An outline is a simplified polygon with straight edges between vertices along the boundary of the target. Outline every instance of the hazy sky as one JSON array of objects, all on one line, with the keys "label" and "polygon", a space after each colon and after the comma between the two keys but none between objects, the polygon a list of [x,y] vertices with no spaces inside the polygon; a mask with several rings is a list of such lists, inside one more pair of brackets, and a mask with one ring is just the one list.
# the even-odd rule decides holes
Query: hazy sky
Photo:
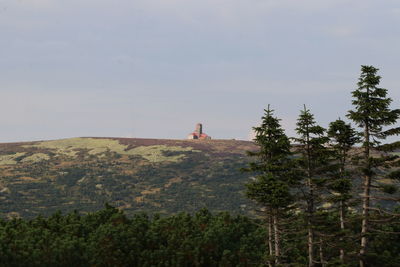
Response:
[{"label": "hazy sky", "polygon": [[339,116],[344,117],[351,104],[351,92],[355,87],[361,65],[373,65],[379,68],[383,78],[381,85],[388,89],[396,107],[400,107],[400,0],[380,0],[0,0],[0,142],[21,141],[84,136],[111,136],[165,138],[185,138],[198,122],[202,122],[207,133],[215,138],[227,138],[248,139],[251,127],[257,125],[265,107],[270,103],[290,135],[294,135],[295,121],[303,104],[307,104],[323,127]]}]

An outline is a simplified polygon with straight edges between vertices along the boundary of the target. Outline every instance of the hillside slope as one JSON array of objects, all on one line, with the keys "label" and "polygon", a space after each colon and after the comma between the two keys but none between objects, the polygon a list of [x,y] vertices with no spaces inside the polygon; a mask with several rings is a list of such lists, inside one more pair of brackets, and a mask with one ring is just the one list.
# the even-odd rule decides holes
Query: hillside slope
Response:
[{"label": "hillside slope", "polygon": [[0,211],[3,216],[10,217],[18,216],[29,218],[39,214],[48,215],[58,210],[68,212],[76,209],[83,212],[95,211],[103,207],[106,202],[124,210],[129,214],[138,211],[155,212],[167,214],[183,211],[193,212],[202,207],[207,207],[212,210],[226,210],[236,213],[251,214],[254,205],[243,196],[244,184],[249,178],[249,174],[243,174],[238,170],[246,165],[247,158],[245,152],[256,148],[251,142],[231,140],[174,140],[115,138],[73,138],[60,140],[37,142],[0,144]]},{"label": "hillside slope", "polygon": [[[18,217],[31,218],[40,214],[47,216],[59,210],[66,212],[77,210],[84,213],[101,209],[107,203],[124,210],[128,215],[137,212],[171,214],[183,211],[192,212],[204,207],[214,211],[229,211],[235,214],[255,215],[255,205],[244,196],[245,183],[249,181],[251,174],[241,172],[240,168],[245,167],[249,159],[246,155],[246,151],[255,150],[256,146],[252,142],[231,140],[176,140],[119,138],[73,138],[50,141],[0,144],[0,217]],[[391,180],[385,178],[385,170],[380,170],[376,186],[394,184]],[[360,196],[362,179],[353,179],[355,195]],[[380,201],[381,206],[392,207],[394,202]],[[360,152],[356,147],[351,154],[356,154]],[[397,192],[396,197],[400,196]]]}]

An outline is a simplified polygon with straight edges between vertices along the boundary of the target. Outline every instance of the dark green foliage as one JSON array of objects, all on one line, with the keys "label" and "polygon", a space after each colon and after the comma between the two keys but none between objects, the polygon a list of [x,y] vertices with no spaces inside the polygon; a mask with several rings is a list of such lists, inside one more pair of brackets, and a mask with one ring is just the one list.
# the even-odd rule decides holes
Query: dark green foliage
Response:
[{"label": "dark green foliage", "polygon": [[240,216],[233,217],[227,213],[212,214],[206,210],[201,210],[193,216],[183,213],[170,217],[162,218],[158,215],[151,218],[144,214],[135,214],[132,218],[128,218],[120,211],[110,206],[106,206],[103,210],[83,216],[75,212],[70,214],[64,215],[58,212],[48,218],[38,217],[29,221],[18,219],[8,221],[0,219],[0,266],[249,266],[262,262],[264,246],[262,237],[265,233],[259,228],[254,220]]},{"label": "dark green foliage", "polygon": [[256,134],[254,141],[258,148],[256,152],[248,152],[254,159],[245,170],[255,174],[254,180],[246,184],[247,189],[246,193],[249,198],[256,201],[260,205],[264,207],[265,211],[264,215],[268,232],[268,256],[265,261],[270,265],[274,264],[278,265],[284,261],[286,257],[282,250],[282,244],[284,241],[285,232],[282,227],[282,221],[287,215],[294,201],[293,188],[297,183],[296,176],[289,138],[285,134],[280,124],[279,119],[273,116],[273,111],[268,106],[262,119],[261,125],[253,128]]},{"label": "dark green foliage", "polygon": [[256,135],[254,142],[258,146],[259,150],[255,152],[248,152],[249,155],[256,159],[245,170],[255,173],[255,180],[247,184],[247,196],[262,205],[276,209],[285,209],[293,200],[289,187],[294,185],[295,181],[292,171],[293,160],[291,158],[292,154],[290,150],[291,146],[289,139],[285,134],[280,124],[278,119],[273,116],[273,110],[268,108],[262,118],[262,122],[260,126],[254,128]]},{"label": "dark green foliage", "polygon": [[[363,267],[367,264],[368,244],[373,234],[370,229],[373,223],[370,219],[370,211],[378,209],[381,207],[373,207],[375,204],[370,201],[371,197],[376,198],[377,193],[375,189],[380,188],[385,193],[393,194],[397,190],[394,185],[380,185],[376,178],[382,171],[378,167],[388,168],[396,157],[389,155],[381,154],[376,157],[372,157],[372,149],[380,149],[380,143],[388,137],[394,135],[400,134],[400,127],[388,129],[384,128],[395,124],[400,116],[400,109],[391,109],[390,106],[392,99],[387,96],[387,89],[378,87],[380,82],[381,77],[377,75],[378,69],[372,66],[362,66],[357,89],[352,92],[354,109],[348,112],[348,116],[358,126],[362,128],[362,138],[363,158],[362,165],[360,169],[364,177],[363,189],[362,214],[360,252],[360,266]],[[395,147],[396,145],[383,145],[383,150],[387,150],[387,147]],[[394,176],[389,174],[390,179]]]},{"label": "dark green foliage", "polygon": [[[30,220],[15,219],[11,220],[0,220],[0,266],[150,266],[263,266],[266,248],[264,241],[266,233],[259,220],[252,219],[242,216],[233,216],[225,212],[213,214],[203,208],[193,215],[182,213],[170,217],[150,216],[143,213],[138,213],[129,218],[119,210],[107,205],[105,209],[82,216],[75,212],[64,215],[58,212],[47,218],[40,216]],[[400,231],[400,219],[393,219],[375,228],[377,234],[372,237],[370,243],[371,248],[367,256],[370,266],[396,266],[400,261],[400,236],[392,233]],[[285,252],[286,266],[304,266],[307,262],[305,245],[301,229],[304,214],[290,214],[286,219],[292,226],[293,230],[285,236],[286,242],[281,245]],[[337,239],[328,240],[331,244],[325,248],[325,256],[330,266],[357,266],[357,258],[353,255],[349,255],[346,265],[339,265],[337,258],[337,247],[338,243]],[[329,235],[337,220],[335,213],[323,213],[324,225],[328,231],[324,233]],[[347,235],[351,236],[359,232],[357,215],[349,214]],[[350,246],[348,250],[355,248]]]},{"label": "dark green foliage", "polygon": [[389,178],[400,181],[400,170],[396,170],[391,172],[386,176]]},{"label": "dark green foliage", "polygon": [[[395,219],[394,218],[383,220],[381,215],[377,213],[371,214],[371,220],[377,220],[381,222],[373,226],[374,227],[370,230],[374,233],[370,237],[369,243],[370,241],[369,249],[368,253],[366,257],[369,265],[367,266],[393,266],[395,267],[400,266],[400,225],[399,218]],[[400,213],[400,208],[396,208],[393,212]]]},{"label": "dark green foliage", "polygon": [[337,194],[331,197],[329,201],[336,203],[344,203],[352,197],[351,194],[352,183],[351,174],[348,170],[347,166],[348,166],[349,157],[348,153],[360,139],[356,131],[352,128],[350,124],[346,124],[343,120],[339,119],[330,123],[328,131],[327,131],[333,153],[333,158],[336,162],[330,163],[335,166],[332,170],[331,178],[327,187]]},{"label": "dark green foliage", "polygon": [[400,109],[390,109],[390,105],[393,100],[387,96],[387,89],[378,87],[380,82],[381,78],[377,73],[379,69],[372,66],[361,66],[361,74],[358,83],[358,89],[352,92],[353,99],[352,104],[356,107],[348,112],[348,117],[357,124],[358,127],[365,128],[367,125],[371,140],[364,140],[363,146],[373,147],[379,144],[379,140],[387,138],[389,136],[400,133],[400,128],[395,128],[384,131],[383,127],[392,125],[396,123],[400,115]]},{"label": "dark green foliage", "polygon": [[335,121],[330,123],[328,131],[328,137],[331,138],[332,144],[332,146],[336,149],[337,153],[340,152],[344,155],[344,153],[349,151],[354,145],[360,141],[360,139],[356,131],[352,128],[350,124],[346,124],[343,120],[339,119]]},{"label": "dark green foliage", "polygon": [[302,110],[298,118],[296,131],[299,137],[293,139],[296,143],[295,152],[298,156],[296,160],[299,166],[299,170],[302,174],[302,198],[307,204],[308,212],[313,213],[318,204],[321,200],[322,193],[320,190],[325,186],[327,179],[327,175],[332,169],[331,163],[334,153],[328,147],[329,138],[326,134],[326,129],[325,129],[317,124],[312,113],[304,105],[304,110]]},{"label": "dark green foliage", "polygon": [[310,177],[315,185],[321,184],[321,178],[317,175],[325,173],[327,165],[331,158],[332,154],[327,148],[327,145],[329,141],[329,137],[325,136],[326,130],[317,124],[312,113],[304,105],[304,110],[302,110],[297,121],[297,126],[296,131],[299,137],[293,139],[298,145],[296,151],[302,155],[298,159],[306,176]]},{"label": "dark green foliage", "polygon": [[394,185],[387,185],[384,184],[380,185],[381,190],[385,193],[389,194],[393,194],[397,192],[398,188]]},{"label": "dark green foliage", "polygon": [[[327,180],[326,174],[331,169],[330,162],[333,153],[326,147],[329,139],[325,134],[326,130],[317,124],[312,113],[304,106],[304,110],[302,110],[296,124],[297,126],[296,131],[299,137],[294,139],[297,144],[296,152],[300,155],[297,159],[300,172],[302,172],[302,185],[301,190],[302,194],[298,197],[298,202],[306,215],[304,228],[307,229],[308,267],[315,267],[316,257],[316,229],[319,224],[318,219],[321,220],[316,212],[321,205],[322,201],[324,187]],[[325,261],[320,255],[320,262]],[[319,240],[320,245],[323,241]]]}]

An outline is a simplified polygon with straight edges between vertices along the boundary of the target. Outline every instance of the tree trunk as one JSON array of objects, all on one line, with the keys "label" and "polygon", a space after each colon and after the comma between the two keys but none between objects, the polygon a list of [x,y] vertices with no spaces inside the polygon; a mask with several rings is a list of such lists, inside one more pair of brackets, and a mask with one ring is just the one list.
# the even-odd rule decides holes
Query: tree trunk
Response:
[{"label": "tree trunk", "polygon": [[[343,232],[345,228],[344,220],[345,218],[345,209],[344,202],[342,199],[340,202],[340,228],[343,235]],[[340,260],[343,265],[344,263],[345,251],[342,246],[343,246],[343,237],[340,237],[341,248],[340,249]]]},{"label": "tree trunk", "polygon": [[307,157],[307,174],[308,178],[307,180],[309,192],[309,195],[307,201],[307,223],[308,235],[307,239],[308,249],[308,257],[309,261],[308,266],[310,267],[314,267],[314,234],[313,227],[314,205],[314,191],[312,179],[311,155],[311,151],[309,131],[308,126],[307,129],[306,141]]},{"label": "tree trunk", "polygon": [[307,202],[307,220],[308,238],[307,242],[308,248],[308,258],[309,262],[307,266],[312,267],[314,266],[314,233],[313,226],[314,206],[314,195],[312,182],[310,177],[308,181],[310,192],[309,198]]},{"label": "tree trunk", "polygon": [[365,267],[366,265],[365,259],[366,249],[368,241],[367,237],[369,224],[369,217],[370,197],[371,175],[371,167],[369,162],[370,152],[370,138],[369,127],[368,122],[366,122],[364,132],[364,139],[365,143],[364,146],[365,167],[366,174],[364,178],[363,190],[364,190],[363,194],[362,217],[361,233],[360,254],[359,252],[360,260],[360,267]]},{"label": "tree trunk", "polygon": [[308,180],[309,194],[307,202],[307,217],[308,239],[308,254],[309,262],[308,266],[310,267],[314,267],[314,232],[313,228],[314,206],[314,192],[312,180],[311,175],[310,157],[309,155],[308,166]]},{"label": "tree trunk", "polygon": [[[313,251],[314,243],[314,235],[312,227],[312,222],[311,218],[312,214],[310,211],[307,216],[308,237],[308,259],[309,261],[308,266],[310,267],[314,267],[314,249]],[[310,207],[309,208],[310,210]]]},{"label": "tree trunk", "polygon": [[360,258],[360,267],[364,267],[366,266],[365,261],[365,257],[367,244],[368,240],[367,238],[369,222],[369,218],[370,196],[370,192],[371,178],[370,174],[365,176],[364,185],[364,191],[363,200],[362,215],[363,219],[362,220],[361,237]]},{"label": "tree trunk", "polygon": [[278,265],[280,262],[280,238],[278,220],[278,213],[279,212],[275,211],[273,218],[274,233],[275,245],[275,265]]},{"label": "tree trunk", "polygon": [[323,247],[323,242],[321,237],[319,240],[319,249],[320,259],[321,265],[322,267],[326,267],[326,263],[324,258]]},{"label": "tree trunk", "polygon": [[[341,246],[340,251],[340,261],[343,265],[344,263],[345,251],[343,247],[343,235],[345,228],[345,219],[346,209],[345,202],[342,197],[342,199],[340,201],[339,214],[340,224],[340,228],[342,233],[340,239]],[[346,150],[343,150],[341,157],[340,175],[341,178],[344,178],[345,172],[346,157],[347,153]]]},{"label": "tree trunk", "polygon": [[271,209],[268,215],[267,214],[268,218],[268,241],[269,255],[270,259],[268,261],[268,266],[270,267],[274,266],[272,264],[271,258],[272,259],[274,254],[273,243],[273,225]]}]

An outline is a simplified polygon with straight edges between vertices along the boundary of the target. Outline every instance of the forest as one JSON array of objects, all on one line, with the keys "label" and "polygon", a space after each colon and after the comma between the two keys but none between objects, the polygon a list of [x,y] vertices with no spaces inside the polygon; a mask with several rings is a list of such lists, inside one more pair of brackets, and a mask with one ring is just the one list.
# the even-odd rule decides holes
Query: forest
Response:
[{"label": "forest", "polygon": [[[264,266],[271,260],[268,256],[268,244],[264,240],[268,234],[262,219],[252,219],[242,215],[233,216],[226,212],[214,214],[204,208],[194,214],[182,213],[166,217],[155,215],[151,217],[141,212],[129,218],[122,211],[107,205],[103,210],[81,216],[78,212],[63,215],[58,212],[49,217],[39,217],[29,220],[18,219],[8,220],[0,219],[0,266],[175,266]],[[392,222],[380,225],[377,232],[371,237],[368,256],[368,266],[399,266],[400,236],[391,234],[391,232],[400,232],[400,223]],[[304,217],[300,215],[292,215],[289,219],[291,231],[286,231],[282,239],[282,256],[280,266],[307,266],[307,244],[305,238]],[[346,258],[346,264],[341,264],[339,257],[339,246],[343,245],[347,251],[354,251],[358,245],[351,236],[357,236],[359,231],[360,217],[349,216],[346,232],[342,234],[342,244],[338,244],[338,236],[323,240],[332,246],[324,246],[324,255],[328,266],[358,266],[357,256]],[[334,234],[338,219],[336,215],[326,213],[322,227],[325,234]]]},{"label": "forest", "polygon": [[[270,106],[266,109],[260,126],[254,128],[256,133],[255,142],[259,147],[258,151],[248,153],[256,159],[244,170],[255,173],[254,180],[247,184],[247,195],[264,207],[268,249],[266,262],[268,266],[292,264],[298,260],[288,259],[288,244],[294,242],[287,237],[293,229],[291,215],[302,216],[307,260],[305,264],[310,267],[317,266],[377,266],[400,266],[400,261],[394,256],[390,262],[385,261],[384,255],[391,255],[389,251],[379,251],[380,247],[375,247],[373,241],[378,242],[384,240],[382,233],[392,238],[400,233],[390,228],[386,229],[389,225],[399,223],[398,202],[397,187],[400,177],[400,162],[396,150],[400,147],[400,142],[389,143],[388,137],[397,136],[400,132],[400,127],[396,127],[400,114],[400,109],[391,109],[392,100],[387,94],[389,90],[379,87],[381,78],[378,74],[378,69],[372,66],[362,66],[356,89],[352,93],[352,110],[348,111],[347,116],[361,131],[358,131],[350,124],[340,118],[330,123],[326,130],[315,121],[314,116],[305,105],[298,118],[296,126],[297,137],[289,138],[281,127],[279,119],[275,117]],[[353,188],[357,177],[361,183],[358,188]],[[337,255],[330,254],[333,248],[337,250]],[[392,249],[399,243],[394,242]],[[398,249],[394,255],[399,255]]]},{"label": "forest", "polygon": [[387,95],[389,90],[379,87],[381,78],[378,74],[378,69],[372,66],[361,66],[361,73],[356,87],[352,93],[352,109],[346,113],[350,123],[339,118],[324,128],[317,123],[311,111],[305,106],[301,111],[296,124],[297,137],[287,136],[272,108],[268,104],[259,126],[254,127],[257,150],[248,152],[249,163],[240,170],[253,176],[242,189],[248,198],[256,203],[256,219],[240,215],[231,215],[228,211],[216,213],[203,209],[193,213],[179,213],[168,216],[155,214],[149,215],[142,212],[127,217],[121,210],[108,205],[102,210],[85,214],[78,211],[66,214],[57,212],[48,217],[39,216],[32,219],[0,219],[0,265],[5,266],[308,266],[400,266],[400,210],[398,188],[400,177],[399,142],[390,142],[400,131],[397,126],[400,109],[391,109],[392,99]]}]

